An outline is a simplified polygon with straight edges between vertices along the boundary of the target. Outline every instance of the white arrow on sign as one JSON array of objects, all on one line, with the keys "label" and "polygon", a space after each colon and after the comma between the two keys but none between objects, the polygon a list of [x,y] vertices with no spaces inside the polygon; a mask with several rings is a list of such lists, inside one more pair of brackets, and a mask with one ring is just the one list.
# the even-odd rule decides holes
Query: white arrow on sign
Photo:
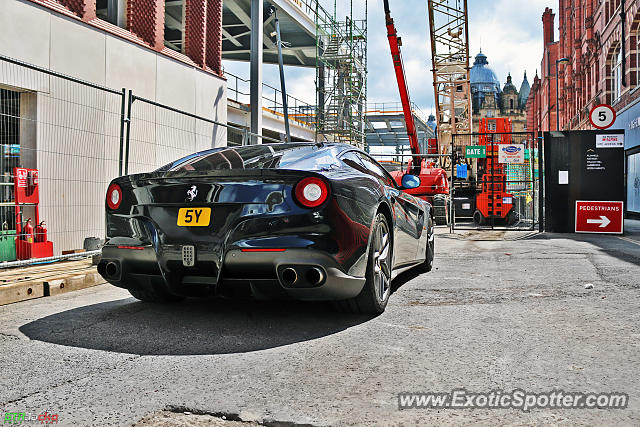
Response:
[{"label": "white arrow on sign", "polygon": [[603,228],[610,224],[611,221],[605,216],[600,216],[600,219],[587,219],[587,223],[590,224],[600,224],[599,228]]}]

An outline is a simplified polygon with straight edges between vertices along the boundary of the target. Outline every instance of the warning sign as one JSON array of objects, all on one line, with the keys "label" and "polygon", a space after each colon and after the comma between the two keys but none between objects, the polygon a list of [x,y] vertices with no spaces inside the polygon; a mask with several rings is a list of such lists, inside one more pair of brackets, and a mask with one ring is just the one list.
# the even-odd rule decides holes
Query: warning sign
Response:
[{"label": "warning sign", "polygon": [[16,168],[17,187],[22,188],[26,188],[27,186],[27,176],[28,172],[27,169],[23,168]]},{"label": "warning sign", "polygon": [[499,163],[520,164],[525,164],[525,144],[499,144],[498,157]]},{"label": "warning sign", "polygon": [[576,210],[575,233],[608,233],[623,234],[623,221],[624,213],[623,202],[619,201],[576,201]]},{"label": "warning sign", "polygon": [[610,135],[596,135],[596,148],[624,148],[624,134],[612,134]]}]

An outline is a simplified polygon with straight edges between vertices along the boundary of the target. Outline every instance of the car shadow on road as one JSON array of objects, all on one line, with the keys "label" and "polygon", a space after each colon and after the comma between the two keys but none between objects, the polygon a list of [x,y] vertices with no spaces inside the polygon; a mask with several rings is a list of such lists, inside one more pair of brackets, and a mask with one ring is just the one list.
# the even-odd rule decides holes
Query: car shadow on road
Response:
[{"label": "car shadow on road", "polygon": [[[391,283],[391,295],[398,291],[403,285],[412,280],[420,276],[422,273],[419,269],[413,268],[398,275]],[[393,304],[393,299],[388,303]]]},{"label": "car shadow on road", "polygon": [[260,301],[200,300],[190,299],[176,305],[157,305],[140,302],[132,298],[126,298],[76,308],[41,318],[20,327],[20,331],[31,339],[67,346],[140,355],[195,355],[251,352],[319,338],[340,332],[371,319],[373,317],[334,312],[325,304],[302,302],[264,302]]}]

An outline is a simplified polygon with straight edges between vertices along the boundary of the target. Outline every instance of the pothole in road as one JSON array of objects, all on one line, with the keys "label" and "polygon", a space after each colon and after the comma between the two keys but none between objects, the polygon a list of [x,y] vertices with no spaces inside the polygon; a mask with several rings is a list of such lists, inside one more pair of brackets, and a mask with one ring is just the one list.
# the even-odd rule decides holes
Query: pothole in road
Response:
[{"label": "pothole in road", "polygon": [[257,421],[244,421],[239,415],[234,413],[214,412],[204,411],[176,406],[169,406],[164,410],[156,412],[146,416],[133,425],[136,427],[197,427],[202,426],[225,427],[256,427],[260,426],[273,427],[315,427],[311,424],[303,424],[285,421],[275,421],[271,420]]}]

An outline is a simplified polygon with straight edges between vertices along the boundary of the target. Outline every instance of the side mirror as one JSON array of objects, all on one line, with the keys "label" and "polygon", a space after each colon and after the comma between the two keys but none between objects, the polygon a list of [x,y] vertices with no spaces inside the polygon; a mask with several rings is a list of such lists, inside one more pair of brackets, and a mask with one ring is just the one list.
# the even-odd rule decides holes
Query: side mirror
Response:
[{"label": "side mirror", "polygon": [[419,187],[421,182],[419,177],[414,175],[408,174],[404,174],[401,181],[402,187],[404,189],[411,189]]}]

